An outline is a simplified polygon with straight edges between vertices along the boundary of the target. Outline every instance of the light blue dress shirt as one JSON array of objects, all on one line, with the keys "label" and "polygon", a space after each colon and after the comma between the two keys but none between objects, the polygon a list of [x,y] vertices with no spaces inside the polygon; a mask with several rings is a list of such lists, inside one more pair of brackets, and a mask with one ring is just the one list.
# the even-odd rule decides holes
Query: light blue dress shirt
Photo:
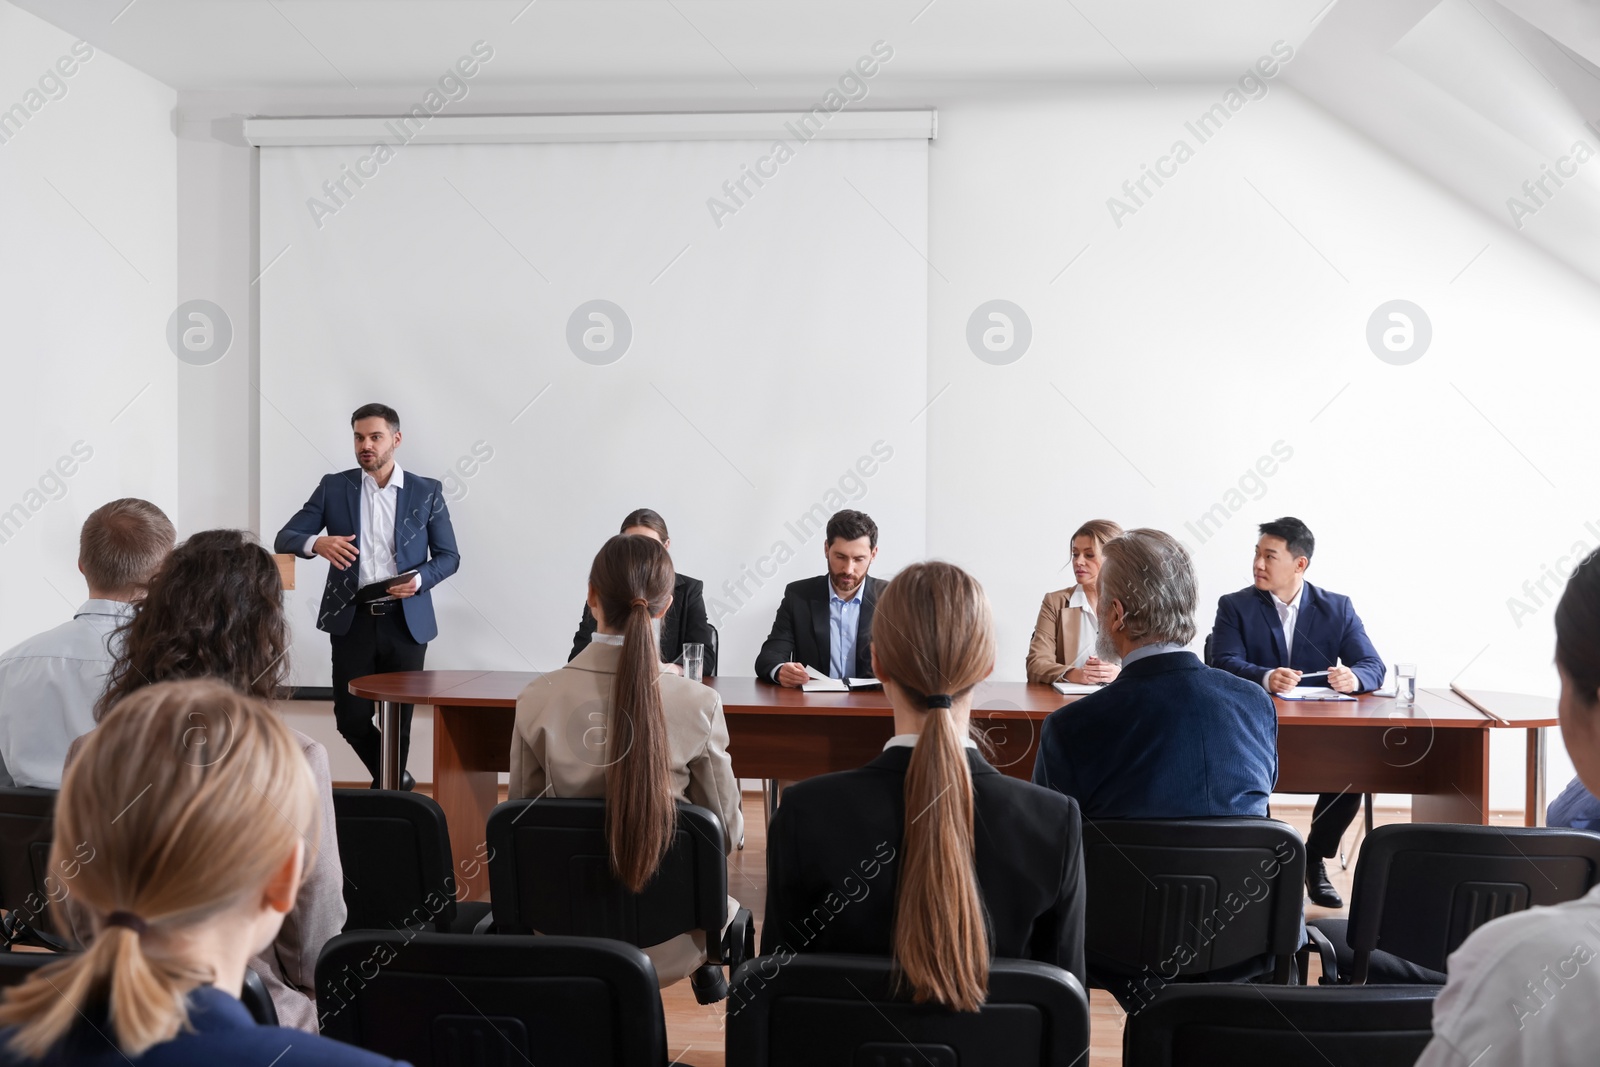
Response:
[{"label": "light blue dress shirt", "polygon": [[864,580],[849,600],[841,600],[835,592],[830,580],[829,590],[830,634],[829,647],[830,651],[829,676],[835,678],[853,678],[856,659],[856,645],[860,613],[862,590],[866,584]]},{"label": "light blue dress shirt", "polygon": [[15,785],[59,789],[67,751],[72,741],[94,727],[93,707],[103,691],[114,654],[113,637],[117,627],[132,615],[134,606],[120,601],[89,599],[79,609],[72,620],[29,638],[0,657],[0,758]]}]

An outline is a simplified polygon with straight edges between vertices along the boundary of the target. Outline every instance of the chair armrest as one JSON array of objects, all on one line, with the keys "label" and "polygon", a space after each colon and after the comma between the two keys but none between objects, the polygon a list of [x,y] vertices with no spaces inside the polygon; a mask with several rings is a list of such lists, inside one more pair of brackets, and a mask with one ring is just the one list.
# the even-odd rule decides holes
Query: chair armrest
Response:
[{"label": "chair armrest", "polygon": [[484,914],[475,925],[472,931],[472,935],[485,935],[495,933],[494,913],[491,909]]},{"label": "chair armrest", "polygon": [[721,950],[721,962],[732,971],[737,969],[742,963],[755,956],[755,934],[752,914],[748,908],[739,908],[724,933]]},{"label": "chair armrest", "polygon": [[1307,941],[1301,951],[1308,955],[1310,950],[1314,948],[1317,952],[1320,959],[1323,974],[1319,984],[1330,985],[1339,984],[1338,964],[1334,948],[1329,938],[1319,929],[1312,925],[1306,925]]}]

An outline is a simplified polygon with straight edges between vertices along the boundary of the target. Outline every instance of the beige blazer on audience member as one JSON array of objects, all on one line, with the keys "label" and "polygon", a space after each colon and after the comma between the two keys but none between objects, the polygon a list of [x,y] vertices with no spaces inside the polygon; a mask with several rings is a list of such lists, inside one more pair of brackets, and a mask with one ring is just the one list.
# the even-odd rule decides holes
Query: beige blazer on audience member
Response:
[{"label": "beige blazer on audience member", "polygon": [[[307,841],[306,873],[294,906],[286,916],[275,940],[247,964],[259,975],[274,1004],[280,1026],[318,1034],[319,1028],[315,989],[315,966],[325,944],[341,932],[347,916],[333,802],[330,766],[326,749],[317,740],[290,728],[310,766],[318,795],[318,825],[314,854]],[[72,907],[69,895],[66,916],[79,942],[86,942],[90,926],[87,916]],[[69,747],[66,764],[70,766],[84,740],[80,737]]]},{"label": "beige blazer on audience member", "polygon": [[[529,684],[518,697],[510,761],[509,797],[604,797],[607,758],[604,741],[611,711],[612,690],[622,648],[596,639],[561,669],[545,674]],[[675,791],[693,803],[714,810],[723,822],[725,850],[731,852],[744,834],[740,793],[727,750],[729,734],[719,693],[709,687],[663,669],[659,685],[667,727],[667,744]],[[703,936],[696,933],[646,948],[663,987],[687,976],[705,961]],[[730,899],[730,918],[737,904]]]},{"label": "beige blazer on audience member", "polygon": [[1081,666],[1093,651],[1097,628],[1092,611],[1078,585],[1048,593],[1043,599],[1027,655],[1026,676],[1029,683],[1048,684],[1062,680],[1068,670]]}]

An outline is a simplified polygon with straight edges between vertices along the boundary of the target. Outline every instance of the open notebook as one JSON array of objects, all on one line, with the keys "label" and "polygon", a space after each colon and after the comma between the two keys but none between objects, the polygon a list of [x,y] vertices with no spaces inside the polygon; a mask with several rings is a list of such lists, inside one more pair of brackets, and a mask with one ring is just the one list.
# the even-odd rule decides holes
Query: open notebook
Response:
[{"label": "open notebook", "polygon": [[801,685],[802,692],[842,692],[854,690],[881,688],[882,683],[875,678],[850,678],[840,679],[828,677],[809,665],[806,668],[809,680]]}]

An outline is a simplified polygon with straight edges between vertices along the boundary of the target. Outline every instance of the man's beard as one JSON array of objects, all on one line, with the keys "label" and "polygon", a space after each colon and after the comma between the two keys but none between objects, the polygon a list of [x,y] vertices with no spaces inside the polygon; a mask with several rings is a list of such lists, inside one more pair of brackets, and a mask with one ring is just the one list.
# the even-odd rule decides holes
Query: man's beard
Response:
[{"label": "man's beard", "polygon": [[1103,662],[1109,664],[1117,664],[1121,662],[1111,635],[1108,620],[1101,618],[1095,641],[1095,655]]}]

